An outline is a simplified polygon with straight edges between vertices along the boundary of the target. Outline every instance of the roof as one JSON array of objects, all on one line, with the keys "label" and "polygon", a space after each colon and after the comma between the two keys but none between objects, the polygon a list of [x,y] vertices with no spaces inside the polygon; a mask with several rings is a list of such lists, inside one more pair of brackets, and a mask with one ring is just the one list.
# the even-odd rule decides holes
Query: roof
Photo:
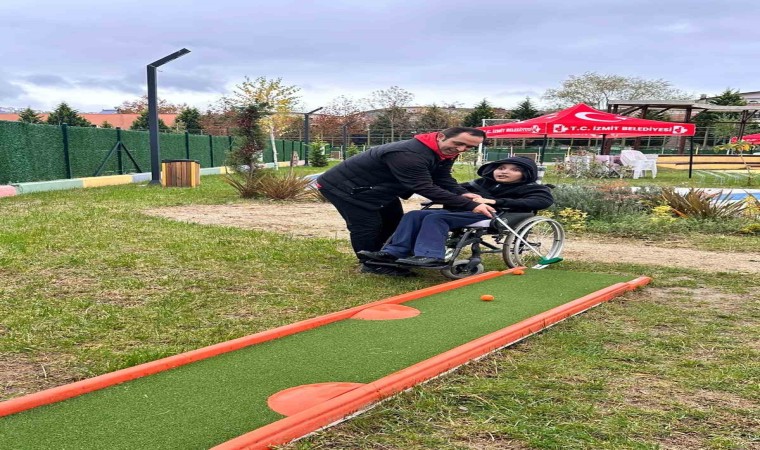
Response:
[{"label": "roof", "polygon": [[[102,123],[106,121],[115,128],[129,129],[132,124],[141,114],[98,114],[80,113],[79,115],[83,117],[96,126],[100,127]],[[178,114],[159,114],[159,118],[169,127],[173,126],[176,118]],[[19,114],[0,114],[0,120],[9,121],[18,121]],[[47,113],[40,113],[39,115],[43,121],[50,115]]]}]

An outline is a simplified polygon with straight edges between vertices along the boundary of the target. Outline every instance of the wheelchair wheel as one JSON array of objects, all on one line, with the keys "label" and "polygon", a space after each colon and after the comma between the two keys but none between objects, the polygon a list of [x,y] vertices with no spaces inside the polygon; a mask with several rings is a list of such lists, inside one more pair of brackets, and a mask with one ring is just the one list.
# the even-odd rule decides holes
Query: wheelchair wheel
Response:
[{"label": "wheelchair wheel", "polygon": [[522,222],[515,227],[515,232],[539,253],[532,250],[513,234],[509,235],[504,243],[502,250],[502,256],[507,266],[511,268],[520,266],[531,267],[538,264],[542,258],[547,259],[559,257],[563,249],[565,236],[563,227],[560,223],[547,217],[536,216]]},{"label": "wheelchair wheel", "polygon": [[440,271],[444,276],[450,279],[460,279],[479,274],[484,272],[484,265],[480,263],[474,267],[468,269],[469,260],[456,260],[448,267]]}]

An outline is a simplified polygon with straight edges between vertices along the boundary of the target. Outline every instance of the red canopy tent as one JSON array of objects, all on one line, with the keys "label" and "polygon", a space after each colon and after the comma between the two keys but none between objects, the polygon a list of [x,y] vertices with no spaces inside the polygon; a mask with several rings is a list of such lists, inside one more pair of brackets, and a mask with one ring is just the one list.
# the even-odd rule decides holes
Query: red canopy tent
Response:
[{"label": "red canopy tent", "polygon": [[634,117],[618,115],[597,110],[585,104],[581,103],[561,111],[522,121],[482,127],[488,138],[538,138],[542,137],[565,138],[613,138],[648,136],[693,136],[695,132],[695,124],[670,122],[642,119]]},{"label": "red canopy tent", "polygon": [[760,145],[760,133],[756,134],[746,135],[742,137],[742,140],[750,143],[754,145]]}]

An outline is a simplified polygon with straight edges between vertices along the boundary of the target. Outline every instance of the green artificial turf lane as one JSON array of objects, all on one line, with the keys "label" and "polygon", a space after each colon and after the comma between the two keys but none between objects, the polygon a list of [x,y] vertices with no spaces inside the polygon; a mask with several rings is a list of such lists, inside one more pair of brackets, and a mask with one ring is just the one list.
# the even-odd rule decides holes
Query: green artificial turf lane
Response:
[{"label": "green artificial turf lane", "polygon": [[[0,418],[0,440],[4,448],[109,449],[164,448],[208,448],[282,418],[266,406],[267,398],[278,391],[298,385],[332,381],[368,383],[480,337],[613,284],[631,279],[607,274],[585,274],[552,270],[527,270],[524,276],[507,275],[404,303],[422,311],[419,316],[407,319],[378,321],[346,320],[256,345],[60,402]],[[491,302],[480,301],[481,294],[492,294],[497,298]]]}]

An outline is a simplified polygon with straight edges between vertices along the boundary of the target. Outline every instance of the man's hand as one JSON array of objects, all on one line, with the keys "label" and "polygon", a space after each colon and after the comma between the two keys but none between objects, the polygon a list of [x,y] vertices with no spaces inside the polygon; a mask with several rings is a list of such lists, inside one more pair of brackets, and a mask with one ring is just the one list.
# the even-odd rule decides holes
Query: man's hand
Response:
[{"label": "man's hand", "polygon": [[481,198],[482,198],[481,195],[474,193],[463,193],[465,194],[461,194],[461,196],[470,199],[475,200]]},{"label": "man's hand", "polygon": [[472,212],[481,214],[485,215],[489,218],[493,218],[496,211],[491,207],[485,204],[479,204],[477,207],[472,210]]},{"label": "man's hand", "polygon": [[484,197],[480,197],[480,198],[473,199],[473,201],[478,203],[485,204],[495,204],[497,200],[485,198]]}]

